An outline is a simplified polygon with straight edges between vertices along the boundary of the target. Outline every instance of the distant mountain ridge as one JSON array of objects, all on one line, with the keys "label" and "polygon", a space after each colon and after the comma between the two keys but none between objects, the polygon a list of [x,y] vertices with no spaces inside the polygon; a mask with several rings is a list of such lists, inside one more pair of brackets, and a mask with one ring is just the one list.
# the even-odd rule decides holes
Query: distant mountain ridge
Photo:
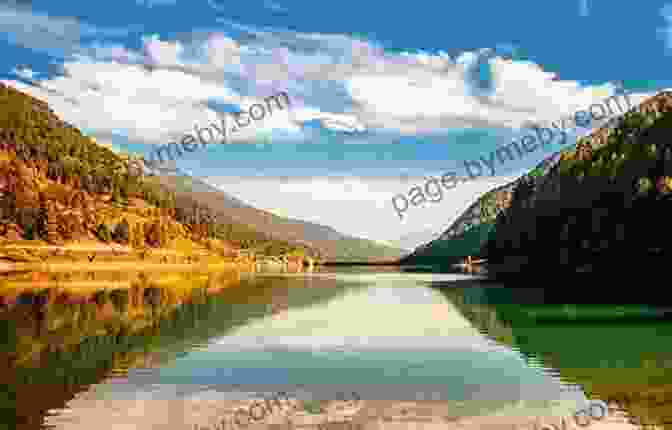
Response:
[{"label": "distant mountain ridge", "polygon": [[394,261],[404,256],[408,251],[382,244],[374,241],[340,233],[331,227],[308,221],[282,217],[253,206],[200,179],[187,175],[179,169],[171,169],[163,168],[159,177],[161,184],[177,193],[188,193],[192,199],[218,213],[218,220],[228,219],[235,223],[244,224],[272,239],[305,246],[317,251],[317,255],[329,261],[339,262],[358,261]]},{"label": "distant mountain ridge", "polygon": [[259,209],[214,187],[199,179],[183,175],[176,169],[162,169],[150,175],[144,160],[96,141],[57,116],[47,103],[4,84],[0,84],[0,242],[31,241],[30,246],[44,242],[66,247],[76,242],[116,244],[125,245],[139,256],[154,249],[179,249],[185,255],[192,251],[243,259],[254,256],[317,257],[323,261],[391,261],[399,258],[403,251],[366,240],[342,234],[329,227],[293,219],[286,219]]},{"label": "distant mountain ridge", "polygon": [[432,241],[440,235],[440,232],[438,232],[433,229],[428,229],[417,232],[407,233],[391,243],[397,246],[402,249],[408,250],[409,253],[417,247]]}]

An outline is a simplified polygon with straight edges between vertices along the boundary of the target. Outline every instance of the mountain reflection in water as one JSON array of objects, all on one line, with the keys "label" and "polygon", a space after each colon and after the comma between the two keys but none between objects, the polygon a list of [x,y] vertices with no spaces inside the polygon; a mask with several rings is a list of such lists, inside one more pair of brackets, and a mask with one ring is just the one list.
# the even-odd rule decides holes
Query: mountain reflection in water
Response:
[{"label": "mountain reflection in water", "polygon": [[[473,285],[468,288],[436,286],[461,277],[391,273],[320,273],[299,275],[245,276],[235,272],[218,273],[125,274],[121,273],[67,274],[31,273],[0,281],[0,326],[5,339],[1,356],[3,383],[12,388],[2,399],[1,422],[38,430],[52,420],[57,429],[67,407],[69,414],[100,428],[113,421],[106,409],[92,406],[92,399],[123,402],[144,398],[184,401],[215,390],[215,398],[245,398],[249,393],[300,392],[308,398],[333,399],[337,392],[357,392],[362,399],[435,400],[467,401],[472,407],[449,410],[454,415],[482,414],[517,408],[522,400],[605,398],[622,393],[669,392],[669,377],[662,369],[670,347],[659,337],[671,335],[668,323],[651,319],[647,324],[622,321],[618,328],[595,321],[563,323],[561,315],[591,314],[578,304],[574,310],[521,302],[515,291]],[[629,408],[644,421],[663,416],[651,404],[634,400]],[[623,333],[630,341],[628,348],[622,346]],[[614,360],[622,360],[623,366],[614,368]]]}]

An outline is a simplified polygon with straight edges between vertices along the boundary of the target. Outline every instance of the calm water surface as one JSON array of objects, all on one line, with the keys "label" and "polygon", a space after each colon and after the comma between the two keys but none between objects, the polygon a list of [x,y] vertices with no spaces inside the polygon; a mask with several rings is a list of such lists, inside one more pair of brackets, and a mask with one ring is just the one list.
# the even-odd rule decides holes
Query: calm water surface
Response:
[{"label": "calm water surface", "polygon": [[[97,417],[97,428],[113,428],[106,416],[113,408],[100,408],[101,402],[167,401],[185,399],[237,400],[284,391],[301,400],[320,400],[354,396],[367,400],[446,401],[452,416],[495,414],[548,405],[552,401],[564,400],[577,404],[588,399],[622,399],[630,416],[644,422],[669,420],[672,413],[672,325],[660,310],[644,306],[580,305],[569,297],[549,303],[543,293],[486,286],[461,275],[418,274],[357,270],[296,274],[121,274],[117,273],[61,274],[31,273],[0,280],[3,382],[9,389],[2,399],[2,422],[19,428],[44,429],[49,422],[60,428],[74,428],[81,416]],[[125,405],[118,414],[145,416],[150,412],[133,412]]]}]

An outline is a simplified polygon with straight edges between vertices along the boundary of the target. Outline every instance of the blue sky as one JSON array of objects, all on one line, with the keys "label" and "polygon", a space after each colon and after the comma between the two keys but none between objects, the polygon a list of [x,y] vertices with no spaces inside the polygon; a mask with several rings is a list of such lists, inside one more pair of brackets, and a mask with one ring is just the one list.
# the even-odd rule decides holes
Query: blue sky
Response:
[{"label": "blue sky", "polygon": [[[446,195],[442,202],[411,209],[401,224],[391,205],[391,197],[446,171],[464,172],[462,161],[480,157],[517,136],[526,121],[554,121],[611,95],[616,80],[643,97],[672,86],[669,75],[672,46],[672,5],[654,1],[641,4],[595,0],[556,2],[446,2],[421,0],[413,2],[317,2],[278,0],[227,2],[220,0],[121,0],[106,3],[36,1],[17,6],[10,2],[0,4],[0,50],[4,57],[0,79],[49,102],[61,117],[114,147],[142,153],[191,131],[194,124],[208,124],[236,108],[244,109],[279,90],[288,92],[292,108],[271,115],[238,133],[229,145],[211,145],[178,160],[178,166],[253,204],[273,212],[331,225],[344,232],[387,241],[418,232],[439,232],[480,193],[534,165],[545,155],[540,152],[502,167],[495,178],[459,187]],[[348,133],[335,123],[348,123],[356,132]],[[551,144],[545,154],[561,149]]]}]

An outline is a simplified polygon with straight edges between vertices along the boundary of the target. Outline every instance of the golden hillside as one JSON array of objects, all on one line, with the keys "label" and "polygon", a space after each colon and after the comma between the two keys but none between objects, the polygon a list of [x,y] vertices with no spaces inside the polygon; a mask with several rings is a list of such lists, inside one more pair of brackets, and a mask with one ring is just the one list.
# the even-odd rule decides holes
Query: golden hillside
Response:
[{"label": "golden hillside", "polygon": [[283,252],[297,251],[284,242],[273,241],[245,225],[219,222],[208,208],[200,206],[187,195],[181,195],[178,206],[175,193],[159,184],[156,177],[145,176],[135,168],[129,175],[129,157],[115,153],[58,118],[45,103],[10,87],[0,84],[0,247],[5,248],[4,257],[12,261],[31,260],[30,253],[6,250],[9,245],[22,245],[24,240],[36,245],[70,245],[74,243],[117,244],[131,250],[145,250],[156,248],[207,249],[225,255],[235,255],[240,248],[269,247],[269,243],[276,243]]}]

